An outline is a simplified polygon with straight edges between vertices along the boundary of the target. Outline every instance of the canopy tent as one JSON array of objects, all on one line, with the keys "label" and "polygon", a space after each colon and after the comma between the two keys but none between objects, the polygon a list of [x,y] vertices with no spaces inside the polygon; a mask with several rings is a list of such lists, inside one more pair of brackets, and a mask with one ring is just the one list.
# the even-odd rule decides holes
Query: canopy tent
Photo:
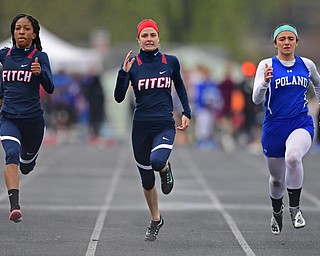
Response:
[{"label": "canopy tent", "polygon": [[[75,46],[63,40],[47,30],[43,27],[41,27],[40,34],[41,43],[44,51],[48,54],[51,66],[53,72],[57,72],[62,71],[70,73],[76,72],[81,73],[87,73],[91,68],[100,66],[102,62],[100,55],[94,50]],[[0,47],[12,47],[12,42],[10,37],[4,41],[0,43]]]}]

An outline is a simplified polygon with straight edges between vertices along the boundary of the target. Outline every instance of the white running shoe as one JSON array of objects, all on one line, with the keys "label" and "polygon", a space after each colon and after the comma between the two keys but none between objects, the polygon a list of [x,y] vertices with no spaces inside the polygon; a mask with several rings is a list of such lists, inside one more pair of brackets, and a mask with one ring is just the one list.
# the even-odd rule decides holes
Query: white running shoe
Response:
[{"label": "white running shoe", "polygon": [[306,222],[299,207],[290,207],[289,209],[291,218],[293,225],[296,229],[301,228],[303,228],[305,226]]},{"label": "white running shoe", "polygon": [[271,232],[275,235],[279,235],[282,229],[283,223],[282,224],[283,216],[284,205],[282,205],[280,211],[278,213],[274,212],[273,213],[271,218],[271,222],[270,224],[271,228]]}]

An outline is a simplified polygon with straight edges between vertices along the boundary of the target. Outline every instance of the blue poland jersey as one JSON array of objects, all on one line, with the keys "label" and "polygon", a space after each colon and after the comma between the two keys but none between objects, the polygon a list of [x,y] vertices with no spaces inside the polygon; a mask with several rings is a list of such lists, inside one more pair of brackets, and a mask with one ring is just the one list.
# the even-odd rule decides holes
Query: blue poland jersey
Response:
[{"label": "blue poland jersey", "polygon": [[157,48],[155,51],[149,52],[141,50],[139,54],[135,57],[135,61],[128,73],[121,69],[118,74],[114,95],[117,102],[123,101],[130,82],[133,88],[136,100],[136,105],[134,115],[134,120],[167,120],[172,118],[173,114],[173,104],[171,90],[173,81],[174,85],[184,110],[183,114],[189,118],[191,118],[191,111],[189,105],[187,93],[182,79],[180,73],[180,65],[178,60],[175,56],[162,54]]},{"label": "blue poland jersey", "polygon": [[[43,111],[40,100],[40,84],[46,92],[51,94],[54,90],[54,83],[53,85],[51,70],[47,54],[32,47],[28,49],[20,49],[15,46],[12,49],[4,48],[0,50],[0,61],[3,66],[1,85],[0,98],[3,99],[3,104],[1,110],[2,115],[8,118],[31,118],[43,115]],[[41,66],[41,73],[37,76],[31,73],[31,65],[35,60],[36,56]]]},{"label": "blue poland jersey", "polygon": [[280,61],[274,56],[272,58],[273,76],[271,80],[270,85],[266,93],[266,99],[264,104],[266,113],[265,119],[275,119],[279,120],[284,119],[289,119],[298,116],[299,114],[308,112],[306,93],[308,89],[309,81],[309,72],[301,57],[295,55],[295,62],[293,66],[289,67],[282,65]]}]

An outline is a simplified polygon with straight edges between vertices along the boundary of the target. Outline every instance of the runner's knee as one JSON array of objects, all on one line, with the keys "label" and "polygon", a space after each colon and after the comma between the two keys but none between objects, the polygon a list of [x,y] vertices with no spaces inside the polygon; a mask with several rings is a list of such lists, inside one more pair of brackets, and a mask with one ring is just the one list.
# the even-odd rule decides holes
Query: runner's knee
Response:
[{"label": "runner's knee", "polygon": [[164,168],[166,164],[166,160],[158,159],[151,159],[151,165],[153,169],[154,170],[158,172],[160,172]]},{"label": "runner's knee", "polygon": [[6,151],[6,164],[10,164],[13,163],[15,164],[19,164],[19,150],[16,148],[11,148]]},{"label": "runner's knee", "polygon": [[146,170],[139,168],[138,167],[140,175],[142,184],[142,187],[146,190],[151,190],[155,184],[155,180],[154,171],[152,170]]}]

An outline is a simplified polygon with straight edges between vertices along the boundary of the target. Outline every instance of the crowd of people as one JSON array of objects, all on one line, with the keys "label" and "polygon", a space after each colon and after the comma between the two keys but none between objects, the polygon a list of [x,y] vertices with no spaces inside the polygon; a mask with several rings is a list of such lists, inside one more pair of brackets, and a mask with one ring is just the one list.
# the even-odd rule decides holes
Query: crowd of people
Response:
[{"label": "crowd of people", "polygon": [[85,142],[89,140],[93,141],[101,136],[101,130],[103,125],[106,121],[107,114],[105,111],[105,104],[106,100],[105,93],[100,76],[93,70],[84,75],[82,74],[69,74],[62,71],[55,74],[53,74],[53,80],[56,87],[54,95],[49,95],[41,93],[41,100],[45,111],[45,115],[48,127],[49,130],[59,134],[67,133],[72,130],[77,130],[76,140]]},{"label": "crowd of people", "polygon": [[[181,71],[189,96],[192,113],[191,127],[187,133],[176,133],[176,144],[193,145],[202,150],[210,150],[221,149],[230,153],[238,147],[245,147],[251,152],[257,154],[261,153],[260,144],[261,126],[263,119],[264,112],[262,104],[254,104],[251,98],[253,87],[253,82],[256,71],[256,65],[250,61],[246,61],[241,64],[242,81],[234,80],[232,64],[226,64],[224,79],[217,80],[214,68],[202,64],[190,69],[184,69],[184,63],[181,63]],[[47,135],[51,132],[63,134],[64,131],[77,130],[75,140],[87,141],[88,139],[93,141],[102,136],[102,126],[109,122],[106,106],[107,100],[104,83],[101,79],[100,74],[92,69],[86,74],[72,74],[61,72],[51,74],[56,87],[54,95],[47,95],[41,87],[40,93],[44,111],[44,117],[47,123]],[[308,91],[310,102],[310,111],[316,121],[318,115],[317,102],[314,93]],[[175,92],[173,90],[174,116],[177,121],[181,118],[181,105]],[[128,112],[132,113],[135,106],[131,99]],[[319,137],[316,129],[315,141]]]},{"label": "crowd of people", "polygon": [[[253,79],[256,66],[250,62],[245,62],[242,66],[243,82],[233,80],[233,70],[231,64],[227,65],[225,69],[225,78],[222,82],[215,79],[215,72],[211,67],[200,64],[194,68],[188,70],[184,69],[183,63],[181,63],[181,71],[189,96],[190,105],[193,110],[191,123],[191,127],[187,133],[177,133],[176,140],[177,144],[192,145],[202,150],[214,150],[218,148],[231,152],[238,146],[247,146],[251,152],[259,152],[259,138],[263,112],[262,107],[253,104],[251,98]],[[55,92],[51,95],[46,94],[42,88],[40,88],[41,101],[44,109],[44,115],[47,125],[47,141],[49,141],[52,133],[56,143],[71,141],[93,142],[102,136],[102,129],[105,124],[109,125],[106,103],[111,99],[106,97],[106,88],[101,79],[101,74],[92,69],[86,74],[72,74],[62,71],[52,74],[52,78],[55,85]],[[181,119],[181,106],[175,91],[173,91],[174,115],[175,119]],[[128,112],[132,113],[135,106],[131,99]],[[72,136],[69,135],[72,130]]]},{"label": "crowd of people", "polygon": [[[176,136],[176,143],[182,145],[192,145],[201,150],[213,150],[220,149],[230,153],[239,147],[246,148],[251,154],[261,154],[260,142],[261,128],[264,112],[262,104],[255,105],[251,99],[254,78],[256,71],[256,65],[250,61],[244,61],[240,67],[242,75],[242,81],[234,80],[232,64],[227,64],[225,68],[224,80],[216,80],[214,72],[211,68],[200,64],[194,68],[186,70],[181,62],[181,71],[189,96],[190,105],[193,110],[190,131],[182,133],[178,132]],[[76,130],[74,140],[89,141],[94,141],[103,135],[101,130],[104,124],[108,124],[106,105],[107,100],[105,88],[99,74],[93,71],[85,75],[79,74],[69,74],[62,71],[53,75],[53,80],[56,86],[55,92],[52,96],[41,92],[42,101],[45,111],[45,117],[50,131],[62,134],[71,130]],[[181,118],[181,107],[176,92],[173,90],[174,116],[176,120]],[[316,98],[312,91],[307,91],[312,104],[310,109],[314,118],[317,118],[317,109]],[[131,98],[128,111],[133,114],[134,104]]]},{"label": "crowd of people", "polygon": [[[263,113],[261,105],[257,106],[252,102],[251,98],[253,81],[256,67],[253,62],[245,61],[241,67],[243,78],[241,82],[235,82],[232,75],[233,69],[230,63],[225,67],[225,78],[221,81],[216,81],[214,72],[208,66],[200,65],[188,70],[183,68],[183,63],[181,63],[181,71],[189,96],[190,105],[193,110],[190,130],[186,133],[177,133],[176,140],[177,144],[186,145],[193,145],[202,150],[210,150],[221,149],[231,153],[237,146],[247,146],[249,151],[257,154],[260,146],[259,137]],[[41,98],[49,131],[61,134],[75,130],[76,141],[93,141],[103,135],[101,131],[104,124],[108,123],[106,107],[107,98],[104,85],[98,73],[93,70],[85,74],[72,74],[61,72],[53,73],[53,79],[56,89],[53,95],[44,94],[41,89]],[[181,119],[181,105],[174,89],[172,92],[174,108],[174,119]],[[131,96],[128,112],[132,113],[135,106]]]},{"label": "crowd of people", "polygon": [[[238,147],[247,147],[250,152],[255,153],[260,153],[260,141],[261,125],[263,117],[263,111],[262,104],[257,106],[253,103],[251,98],[254,78],[256,69],[256,65],[250,61],[244,61],[241,66],[241,70],[243,79],[240,82],[235,80],[232,72],[234,71],[232,64],[228,63],[225,68],[224,78],[220,81],[216,80],[214,72],[208,66],[200,65],[190,70],[184,70],[183,73],[186,85],[189,95],[190,103],[193,110],[193,116],[191,130],[188,137],[183,134],[177,134],[177,143],[182,144],[191,144],[202,150],[210,150],[221,149],[227,152],[231,152]],[[175,104],[175,109],[177,113],[180,111],[179,104]]]},{"label": "crowd of people", "polygon": [[[215,73],[208,66],[200,65],[188,70],[184,69],[181,62],[181,71],[189,96],[192,113],[191,127],[187,133],[177,133],[176,143],[182,145],[192,145],[202,150],[212,150],[221,149],[230,153],[238,147],[244,147],[254,154],[261,153],[260,144],[261,127],[264,112],[262,104],[257,105],[253,103],[251,98],[253,87],[253,82],[257,66],[252,61],[244,61],[241,66],[242,79],[240,82],[233,79],[233,73],[232,64],[226,64],[224,78],[218,81],[215,77]],[[61,133],[72,130],[77,130],[75,140],[93,141],[103,135],[101,131],[103,125],[109,122],[107,118],[108,114],[105,107],[107,100],[104,84],[98,73],[92,71],[85,75],[79,74],[69,74],[62,71],[53,75],[53,81],[56,86],[55,93],[51,95],[45,94],[41,89],[41,98],[44,108],[48,129],[57,133]],[[173,91],[174,117],[180,119],[181,106],[175,91]],[[128,112],[132,113],[135,106],[131,97]],[[315,95],[311,92],[310,97]]]}]

